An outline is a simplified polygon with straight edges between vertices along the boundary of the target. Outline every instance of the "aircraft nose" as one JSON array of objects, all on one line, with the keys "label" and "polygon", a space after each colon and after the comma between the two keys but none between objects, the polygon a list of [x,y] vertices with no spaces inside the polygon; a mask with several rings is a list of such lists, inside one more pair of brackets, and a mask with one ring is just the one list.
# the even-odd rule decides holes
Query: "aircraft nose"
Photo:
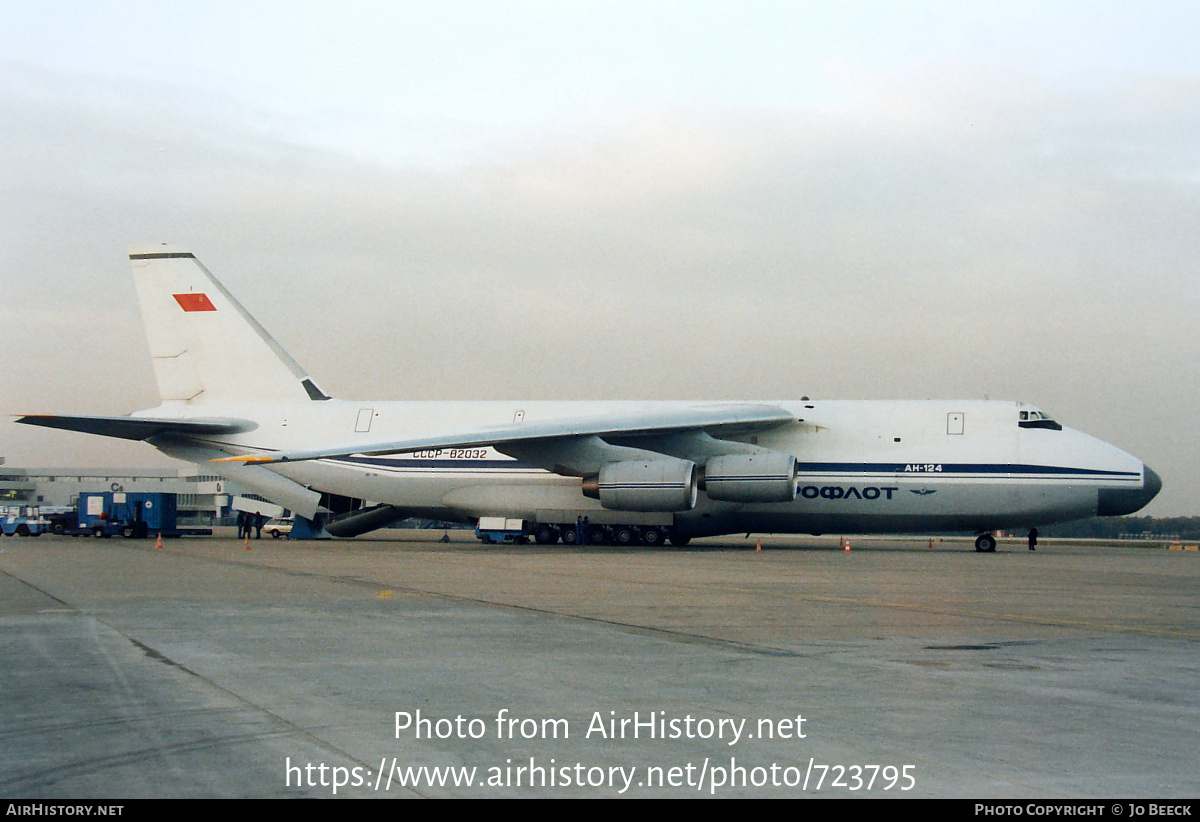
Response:
[{"label": "aircraft nose", "polygon": [[1143,483],[1141,489],[1101,489],[1098,493],[1097,516],[1124,516],[1138,511],[1151,501],[1161,490],[1162,480],[1155,472],[1143,463]]}]

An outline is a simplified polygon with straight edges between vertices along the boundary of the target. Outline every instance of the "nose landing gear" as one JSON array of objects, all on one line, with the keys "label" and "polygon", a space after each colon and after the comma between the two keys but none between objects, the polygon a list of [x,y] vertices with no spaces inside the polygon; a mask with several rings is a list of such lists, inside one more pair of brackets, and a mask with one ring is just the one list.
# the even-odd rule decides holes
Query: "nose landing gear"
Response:
[{"label": "nose landing gear", "polygon": [[975,541],[975,548],[976,552],[995,552],[996,546],[996,539],[991,533],[986,533],[978,536]]}]

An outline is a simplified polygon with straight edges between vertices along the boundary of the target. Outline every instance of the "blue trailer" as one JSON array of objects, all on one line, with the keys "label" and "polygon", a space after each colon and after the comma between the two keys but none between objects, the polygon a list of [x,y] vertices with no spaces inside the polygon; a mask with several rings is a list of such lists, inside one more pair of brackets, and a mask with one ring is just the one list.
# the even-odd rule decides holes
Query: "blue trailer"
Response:
[{"label": "blue trailer", "polygon": [[85,492],[80,494],[74,514],[54,519],[50,529],[54,533],[76,536],[87,535],[98,537],[122,536],[128,538],[146,538],[151,536],[176,537],[186,535],[211,535],[211,529],[179,528],[177,524],[176,496],[172,493],[124,492]]}]

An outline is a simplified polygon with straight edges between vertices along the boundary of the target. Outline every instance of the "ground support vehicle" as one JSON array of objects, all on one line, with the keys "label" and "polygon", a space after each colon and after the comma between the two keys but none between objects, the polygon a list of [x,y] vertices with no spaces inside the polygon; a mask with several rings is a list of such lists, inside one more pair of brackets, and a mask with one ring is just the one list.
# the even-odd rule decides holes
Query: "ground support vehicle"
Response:
[{"label": "ground support vehicle", "polygon": [[521,519],[511,519],[503,517],[480,517],[475,532],[476,536],[483,542],[491,544],[525,544],[529,542],[530,534],[525,521]]},{"label": "ground support vehicle", "polygon": [[0,515],[0,532],[5,536],[37,536],[50,530],[51,522],[43,516],[38,506],[15,505],[6,507]]}]

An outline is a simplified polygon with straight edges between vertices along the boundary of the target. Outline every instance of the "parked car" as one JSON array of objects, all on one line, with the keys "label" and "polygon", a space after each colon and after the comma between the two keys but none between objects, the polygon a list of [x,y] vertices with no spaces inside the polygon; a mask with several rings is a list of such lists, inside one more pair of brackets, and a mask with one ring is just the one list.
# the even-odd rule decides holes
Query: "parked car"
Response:
[{"label": "parked car", "polygon": [[264,525],[263,530],[271,535],[272,538],[287,537],[291,534],[293,523],[293,519],[277,518],[273,518]]}]

